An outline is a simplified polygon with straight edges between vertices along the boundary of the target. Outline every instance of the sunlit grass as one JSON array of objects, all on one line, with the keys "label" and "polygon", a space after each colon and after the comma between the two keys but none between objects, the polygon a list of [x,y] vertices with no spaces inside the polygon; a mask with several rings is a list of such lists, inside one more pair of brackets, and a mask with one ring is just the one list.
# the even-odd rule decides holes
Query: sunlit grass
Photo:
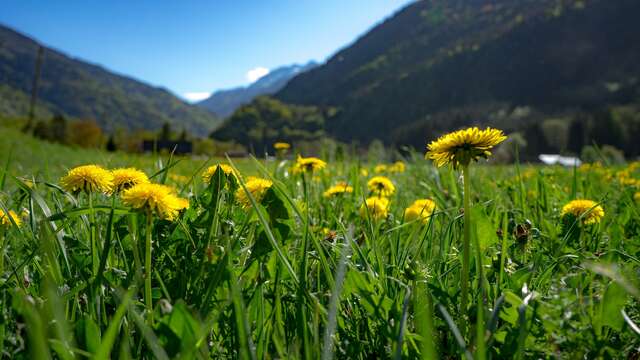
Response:
[{"label": "sunlit grass", "polygon": [[[0,141],[0,209],[19,214],[21,223],[0,221],[0,243],[3,253],[0,271],[1,302],[0,343],[5,356],[23,358],[129,358],[306,358],[544,358],[622,358],[633,355],[640,344],[636,323],[640,320],[637,273],[640,262],[640,218],[635,198],[638,170],[635,164],[622,168],[593,167],[578,169],[524,166],[474,166],[465,191],[459,173],[447,167],[437,169],[419,153],[404,160],[403,166],[326,160],[327,166],[292,170],[296,159],[263,162],[253,159],[197,159],[107,153],[46,144],[11,131],[9,141]],[[170,185],[180,197],[189,198],[189,206],[176,216],[163,219],[144,205],[133,206],[116,193],[69,193],[60,188],[59,178],[74,166],[92,163],[108,168],[135,167],[147,172],[152,182]],[[597,224],[582,221],[588,214],[562,215],[562,206],[575,199],[592,199],[605,213]],[[383,216],[362,205],[368,199],[383,196],[366,184],[375,176],[385,176],[395,189],[384,193],[389,205]],[[470,253],[468,302],[461,299],[465,206],[470,221],[468,231],[473,249]],[[405,219],[405,210],[421,199],[433,200],[430,216]],[[204,181],[202,174],[215,163],[225,163],[233,169],[213,168]],[[337,184],[351,191],[325,192]]]}]

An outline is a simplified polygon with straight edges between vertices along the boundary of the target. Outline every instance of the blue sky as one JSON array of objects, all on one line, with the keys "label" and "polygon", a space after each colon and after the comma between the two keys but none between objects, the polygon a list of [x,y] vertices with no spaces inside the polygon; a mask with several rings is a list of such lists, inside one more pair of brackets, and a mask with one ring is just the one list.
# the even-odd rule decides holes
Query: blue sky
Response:
[{"label": "blue sky", "polygon": [[251,74],[253,79],[272,68],[293,63],[305,63],[310,60],[323,61],[339,49],[349,44],[372,27],[411,1],[407,0],[325,0],[321,1],[295,0],[214,0],[206,1],[184,0],[165,1],[157,0],[3,0],[0,23],[10,26],[72,56],[103,65],[110,70],[136,78],[157,86],[162,86],[182,96],[188,93],[206,93],[213,90],[247,84]]}]

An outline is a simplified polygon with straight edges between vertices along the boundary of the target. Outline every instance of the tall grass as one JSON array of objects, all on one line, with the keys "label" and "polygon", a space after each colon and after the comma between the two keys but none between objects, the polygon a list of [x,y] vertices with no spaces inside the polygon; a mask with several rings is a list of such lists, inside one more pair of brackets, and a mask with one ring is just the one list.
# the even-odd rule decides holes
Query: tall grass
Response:
[{"label": "tall grass", "polygon": [[[236,202],[235,192],[246,191],[246,175],[236,179],[218,170],[208,185],[200,177],[205,161],[157,159],[72,151],[61,158],[53,153],[50,171],[37,172],[24,157],[2,153],[0,210],[24,212],[21,227],[14,222],[0,227],[3,265],[0,277],[0,349],[6,358],[240,358],[244,359],[495,358],[622,358],[638,356],[640,311],[637,273],[640,268],[640,220],[634,186],[618,183],[615,168],[579,170],[550,167],[475,166],[467,188],[450,168],[437,169],[417,155],[409,160],[406,172],[387,174],[399,189],[391,198],[390,215],[381,221],[360,214],[359,208],[368,194],[365,175],[356,161],[331,162],[323,172],[292,175],[289,160],[275,166],[227,160],[241,174],[258,174],[273,181],[273,186],[260,199],[247,192],[251,207],[243,208]],[[64,168],[94,162],[110,166],[133,165],[178,188],[191,205],[177,220],[167,221],[125,207],[115,195],[72,195],[56,185]],[[560,208],[575,196],[600,201],[607,213],[600,224],[581,226],[580,219],[560,218]],[[428,222],[404,222],[403,209],[417,198],[432,198],[438,206]],[[470,237],[468,302],[462,296],[464,231]],[[355,191],[331,199],[321,193],[337,181],[347,181]],[[463,216],[473,217],[465,231]],[[639,176],[633,165],[630,176]],[[364,166],[371,173],[375,164]]]}]

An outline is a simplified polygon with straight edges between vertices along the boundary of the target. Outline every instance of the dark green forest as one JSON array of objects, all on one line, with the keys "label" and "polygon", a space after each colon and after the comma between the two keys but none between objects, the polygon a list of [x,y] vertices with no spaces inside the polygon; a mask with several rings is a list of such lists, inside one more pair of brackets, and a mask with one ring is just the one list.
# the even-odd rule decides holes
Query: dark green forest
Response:
[{"label": "dark green forest", "polygon": [[325,119],[331,115],[331,110],[323,110],[313,106],[302,106],[288,105],[267,96],[262,96],[255,99],[251,104],[242,106],[226,121],[225,125],[211,135],[215,140],[224,141],[232,140],[244,145],[251,151],[255,153],[263,153],[271,150],[272,145],[276,142],[285,140],[291,142],[310,141],[322,139],[326,136],[325,129]]},{"label": "dark green forest", "polygon": [[[633,0],[502,0],[498,1],[422,1],[411,4],[364,35],[353,44],[337,53],[324,64],[294,78],[274,97],[285,104],[312,106],[332,112],[321,111],[324,134],[342,141],[366,145],[376,138],[391,146],[408,145],[422,149],[428,140],[448,131],[470,125],[495,126],[520,135],[523,156],[533,157],[541,152],[581,153],[583,146],[609,145],[621,150],[628,156],[640,155],[636,139],[640,132],[640,46],[636,15],[640,13],[640,2]],[[268,116],[255,116],[266,104],[262,100],[242,109],[232,116],[212,137],[228,140],[236,136],[232,129],[241,119],[243,128],[251,128],[251,118],[262,124]],[[267,121],[268,129],[261,132],[283,134],[281,121]],[[248,146],[257,142],[250,137],[237,137],[238,141]],[[255,113],[251,117],[245,116],[249,108]],[[291,123],[286,123],[287,132],[292,132]]]}]

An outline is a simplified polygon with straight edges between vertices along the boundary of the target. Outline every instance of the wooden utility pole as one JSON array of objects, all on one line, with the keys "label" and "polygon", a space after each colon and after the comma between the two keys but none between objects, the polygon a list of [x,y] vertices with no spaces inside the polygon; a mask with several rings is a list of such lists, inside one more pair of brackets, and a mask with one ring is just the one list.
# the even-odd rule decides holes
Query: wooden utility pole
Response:
[{"label": "wooden utility pole", "polygon": [[33,79],[31,95],[29,111],[28,117],[28,121],[24,129],[25,132],[29,132],[33,127],[33,123],[35,115],[35,107],[37,98],[37,94],[42,65],[44,50],[43,46],[39,45],[38,50],[35,67],[35,71]]}]

